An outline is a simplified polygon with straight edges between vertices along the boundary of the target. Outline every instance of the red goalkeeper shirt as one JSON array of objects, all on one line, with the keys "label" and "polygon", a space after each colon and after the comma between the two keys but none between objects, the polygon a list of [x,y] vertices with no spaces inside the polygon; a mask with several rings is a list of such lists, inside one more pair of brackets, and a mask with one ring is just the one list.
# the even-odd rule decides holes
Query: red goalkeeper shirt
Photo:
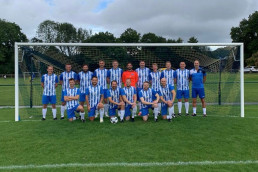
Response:
[{"label": "red goalkeeper shirt", "polygon": [[135,70],[128,71],[128,70],[124,72],[123,71],[122,77],[122,81],[125,87],[126,83],[126,79],[130,79],[131,81],[131,86],[135,87],[136,89],[136,84],[138,81],[138,76],[137,72],[133,71]]}]

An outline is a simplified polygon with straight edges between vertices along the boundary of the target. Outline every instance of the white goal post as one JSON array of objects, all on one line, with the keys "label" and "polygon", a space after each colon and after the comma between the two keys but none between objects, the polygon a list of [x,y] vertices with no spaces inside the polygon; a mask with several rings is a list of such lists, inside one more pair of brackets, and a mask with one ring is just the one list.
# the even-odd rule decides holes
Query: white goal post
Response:
[{"label": "white goal post", "polygon": [[74,46],[87,47],[85,46],[92,47],[90,46],[99,47],[116,47],[120,46],[133,47],[164,47],[168,46],[185,47],[209,46],[217,46],[221,47],[226,46],[239,46],[240,48],[240,97],[240,101],[241,117],[244,117],[244,64],[244,44],[242,43],[28,43],[16,42],[15,45],[15,121],[19,121],[19,46]]}]

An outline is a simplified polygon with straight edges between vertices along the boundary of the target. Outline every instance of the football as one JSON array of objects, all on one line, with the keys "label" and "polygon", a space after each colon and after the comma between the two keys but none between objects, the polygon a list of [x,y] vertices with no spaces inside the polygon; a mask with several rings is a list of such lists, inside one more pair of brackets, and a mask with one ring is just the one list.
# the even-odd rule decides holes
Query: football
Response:
[{"label": "football", "polygon": [[116,124],[118,122],[118,118],[116,117],[112,117],[111,119],[110,117],[110,121],[112,124]]}]

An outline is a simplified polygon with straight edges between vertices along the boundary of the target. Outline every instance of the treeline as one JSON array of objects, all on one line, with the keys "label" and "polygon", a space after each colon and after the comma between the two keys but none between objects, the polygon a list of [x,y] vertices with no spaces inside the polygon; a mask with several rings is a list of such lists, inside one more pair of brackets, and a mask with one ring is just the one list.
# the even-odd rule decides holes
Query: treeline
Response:
[{"label": "treeline", "polygon": [[[0,73],[14,73],[14,42],[44,42],[51,43],[55,42],[64,43],[122,43],[181,43],[185,41],[180,37],[176,39],[169,38],[165,38],[154,33],[147,33],[141,34],[135,30],[131,28],[126,29],[119,37],[115,37],[113,33],[107,32],[100,32],[92,35],[92,31],[88,29],[74,27],[73,24],[65,22],[64,23],[48,20],[42,22],[39,25],[36,32],[35,37],[30,40],[27,37],[21,30],[23,30],[17,24],[7,21],[3,19],[0,19]],[[258,27],[257,23],[258,19],[258,12],[256,11],[247,18],[249,19],[243,19],[240,23],[238,27],[232,27],[230,34],[233,42],[243,42],[244,46],[246,63],[249,65],[256,65],[258,68]],[[193,36],[186,41],[189,43],[197,43],[198,39]],[[72,50],[65,49],[66,53],[67,52],[72,54]]]}]

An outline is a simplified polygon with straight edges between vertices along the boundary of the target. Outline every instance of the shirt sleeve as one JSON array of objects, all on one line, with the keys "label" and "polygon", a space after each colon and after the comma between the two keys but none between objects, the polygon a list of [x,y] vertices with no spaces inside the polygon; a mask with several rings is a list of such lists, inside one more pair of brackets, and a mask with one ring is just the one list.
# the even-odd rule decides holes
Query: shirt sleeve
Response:
[{"label": "shirt sleeve", "polygon": [[120,88],[119,91],[120,91],[120,95],[124,96],[125,94],[124,89]]},{"label": "shirt sleeve", "polygon": [[173,74],[173,78],[176,78],[177,80],[177,71],[175,70]]},{"label": "shirt sleeve", "polygon": [[77,94],[75,95],[80,95],[80,89],[77,89]]},{"label": "shirt sleeve", "polygon": [[169,91],[170,91],[174,90],[174,86],[170,85],[169,86]]},{"label": "shirt sleeve", "polygon": [[67,96],[67,90],[64,91],[64,96]]},{"label": "shirt sleeve", "polygon": [[55,83],[58,83],[58,77],[56,75],[55,79]]},{"label": "shirt sleeve", "polygon": [[107,97],[111,97],[110,90],[106,90],[107,92]]},{"label": "shirt sleeve", "polygon": [[137,94],[136,89],[133,87],[134,94]]},{"label": "shirt sleeve", "polygon": [[161,74],[161,78],[160,79],[164,78],[164,71],[162,71]]},{"label": "shirt sleeve", "polygon": [[61,73],[60,77],[60,81],[63,81],[63,73]]},{"label": "shirt sleeve", "polygon": [[152,82],[152,77],[150,72],[149,74],[149,78],[148,76],[150,82],[151,80]]},{"label": "shirt sleeve", "polygon": [[110,70],[107,70],[107,77],[110,78]]},{"label": "shirt sleeve", "polygon": [[103,95],[104,93],[104,91],[102,87],[100,89],[100,94]]},{"label": "shirt sleeve", "polygon": [[89,90],[90,89],[86,88],[85,93],[85,95],[89,95]]},{"label": "shirt sleeve", "polygon": [[143,97],[141,90],[139,93],[139,98]]},{"label": "shirt sleeve", "polygon": [[41,78],[41,82],[44,82],[44,74]]}]

